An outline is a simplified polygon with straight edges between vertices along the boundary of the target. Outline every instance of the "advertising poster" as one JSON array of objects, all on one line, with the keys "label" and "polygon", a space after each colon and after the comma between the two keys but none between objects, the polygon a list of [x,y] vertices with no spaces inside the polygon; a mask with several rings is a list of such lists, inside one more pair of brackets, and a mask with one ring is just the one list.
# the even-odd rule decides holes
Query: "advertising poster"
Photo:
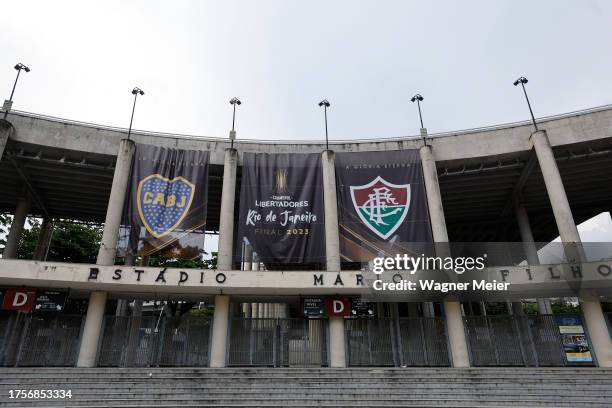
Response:
[{"label": "advertising poster", "polygon": [[582,321],[581,315],[557,315],[555,318],[559,327],[559,332],[560,332],[567,363],[592,363],[593,359],[590,351],[590,347],[588,342]]},{"label": "advertising poster", "polygon": [[319,154],[260,154],[244,153],[243,160],[236,258],[239,263],[243,245],[250,245],[261,262],[265,263],[268,269],[273,269],[278,265],[312,263],[325,263],[324,219],[321,159]]},{"label": "advertising poster", "polygon": [[179,259],[195,259],[200,257],[204,250],[208,188],[208,174],[209,152],[174,149],[142,144],[136,144],[129,187],[124,208],[124,228],[119,244],[120,253],[128,253],[142,255],[149,255],[158,251],[163,251],[164,256]]},{"label": "advertising poster", "polygon": [[340,231],[340,249],[343,262],[367,262],[378,256],[393,256],[397,254],[422,254],[432,239],[420,158],[417,150],[398,151],[341,153],[336,154],[335,161],[338,196],[338,211]]}]

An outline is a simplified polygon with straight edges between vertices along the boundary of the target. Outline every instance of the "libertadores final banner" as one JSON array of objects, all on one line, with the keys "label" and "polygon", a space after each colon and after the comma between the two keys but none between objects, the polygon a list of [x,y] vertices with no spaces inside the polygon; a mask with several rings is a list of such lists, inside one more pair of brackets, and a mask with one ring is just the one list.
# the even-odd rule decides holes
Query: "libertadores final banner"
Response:
[{"label": "libertadores final banner", "polygon": [[209,152],[176,149],[140,144],[136,144],[124,210],[123,226],[119,244],[120,252],[146,256],[161,250],[164,257],[182,259],[195,259],[200,257],[204,250],[208,186],[208,174]]},{"label": "libertadores final banner", "polygon": [[325,263],[325,246],[321,158],[320,154],[263,154],[244,153],[243,158],[238,235],[236,250],[236,260],[243,259],[245,248],[251,248],[261,262],[265,263],[268,269],[274,269],[274,264],[284,264]]},{"label": "libertadores final banner", "polygon": [[340,227],[340,250],[343,262],[367,262],[378,256],[392,256],[396,254],[420,254],[425,250],[432,238],[420,157],[417,150],[341,153],[335,154],[335,166],[338,200],[338,215]]}]

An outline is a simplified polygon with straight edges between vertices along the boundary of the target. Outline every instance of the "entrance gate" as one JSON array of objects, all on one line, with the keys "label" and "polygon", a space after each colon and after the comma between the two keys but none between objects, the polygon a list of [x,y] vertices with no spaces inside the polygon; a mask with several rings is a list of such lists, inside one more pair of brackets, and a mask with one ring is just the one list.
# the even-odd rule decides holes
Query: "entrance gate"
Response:
[{"label": "entrance gate", "polygon": [[75,366],[78,355],[81,329],[84,319],[81,315],[36,315],[12,312],[0,314],[0,366]]},{"label": "entrance gate", "polygon": [[469,316],[465,318],[466,330],[472,365],[477,366],[562,366],[566,364],[563,348],[558,326],[553,315],[523,316],[508,315],[504,316]]},{"label": "entrance gate", "polygon": [[209,361],[209,350],[212,320],[207,317],[185,316],[178,318],[147,316],[140,317],[136,316],[129,317],[107,316],[104,321],[102,339],[99,346],[98,359],[98,366],[121,367],[169,366],[207,366]]},{"label": "entrance gate", "polygon": [[450,366],[447,344],[445,325],[442,318],[352,318],[346,320],[347,348],[349,366]]},{"label": "entrance gate", "polygon": [[327,319],[286,318],[240,318],[231,319],[229,341],[228,366],[271,366],[276,367],[299,366],[313,366],[318,367],[328,365],[327,352]]}]

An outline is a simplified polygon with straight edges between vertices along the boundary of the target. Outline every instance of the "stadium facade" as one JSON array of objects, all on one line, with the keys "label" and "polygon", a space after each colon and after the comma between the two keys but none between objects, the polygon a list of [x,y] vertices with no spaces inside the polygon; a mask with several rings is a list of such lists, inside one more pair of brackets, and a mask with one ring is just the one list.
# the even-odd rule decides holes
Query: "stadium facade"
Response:
[{"label": "stadium facade", "polygon": [[[129,141],[125,130],[12,111],[0,125],[2,212],[14,214],[0,265],[0,287],[3,309],[0,318],[0,364],[10,366],[291,366],[546,366],[591,365],[612,368],[612,345],[605,307],[612,292],[612,259],[588,257],[576,225],[612,208],[612,106],[540,119],[536,133],[529,122],[432,135],[422,128],[420,137],[332,142],[328,150],[320,143],[235,140],[133,131]],[[502,247],[482,271],[450,276],[490,288],[477,295],[419,290],[379,299],[369,290],[376,276],[371,269],[372,258],[410,252],[457,253],[459,246],[479,255]],[[105,223],[96,264],[45,262],[54,219]],[[147,262],[156,250],[196,248],[203,231],[218,232],[218,255],[216,269],[150,267]],[[167,312],[143,315],[142,300],[215,304],[212,317]],[[34,259],[15,259],[27,216],[42,218],[43,224]],[[537,251],[559,235],[565,257],[554,264],[542,264]],[[568,315],[552,314],[550,298],[575,297],[580,301],[580,313]],[[64,297],[87,300],[86,314],[63,312]],[[415,275],[399,268],[393,274],[383,273],[388,283],[409,282]],[[508,304],[501,314],[486,315],[485,301]],[[171,170],[150,167],[172,153]],[[525,314],[522,301],[536,301],[537,314]],[[389,180],[403,173],[409,182]],[[180,237],[167,238],[187,224]],[[486,286],[503,282],[507,290]],[[187,170],[175,170],[181,161]],[[183,175],[192,170],[194,179]]]}]

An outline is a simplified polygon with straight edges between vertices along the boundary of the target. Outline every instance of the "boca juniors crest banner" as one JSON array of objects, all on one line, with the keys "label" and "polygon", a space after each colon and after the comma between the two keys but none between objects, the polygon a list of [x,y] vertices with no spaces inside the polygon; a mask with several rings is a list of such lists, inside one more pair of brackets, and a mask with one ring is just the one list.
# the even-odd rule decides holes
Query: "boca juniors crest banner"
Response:
[{"label": "boca juniors crest banner", "polygon": [[243,257],[245,247],[249,247],[269,269],[275,268],[275,264],[283,265],[305,263],[325,263],[323,197],[321,159],[320,154],[262,154],[244,153],[243,158],[238,235],[235,259],[239,262]]},{"label": "boca juniors crest banner", "polygon": [[396,254],[421,253],[432,239],[420,158],[417,150],[341,153],[335,154],[335,166],[338,198],[341,255],[344,262],[366,262],[377,256],[392,256]]},{"label": "boca juniors crest banner", "polygon": [[120,238],[120,244],[129,254],[148,255],[161,250],[164,256],[169,258],[190,259],[198,258],[203,253],[208,189],[208,171],[209,153],[205,151],[192,151],[160,147],[150,145],[136,144],[135,152],[131,170],[131,176],[124,209],[124,232]]}]

